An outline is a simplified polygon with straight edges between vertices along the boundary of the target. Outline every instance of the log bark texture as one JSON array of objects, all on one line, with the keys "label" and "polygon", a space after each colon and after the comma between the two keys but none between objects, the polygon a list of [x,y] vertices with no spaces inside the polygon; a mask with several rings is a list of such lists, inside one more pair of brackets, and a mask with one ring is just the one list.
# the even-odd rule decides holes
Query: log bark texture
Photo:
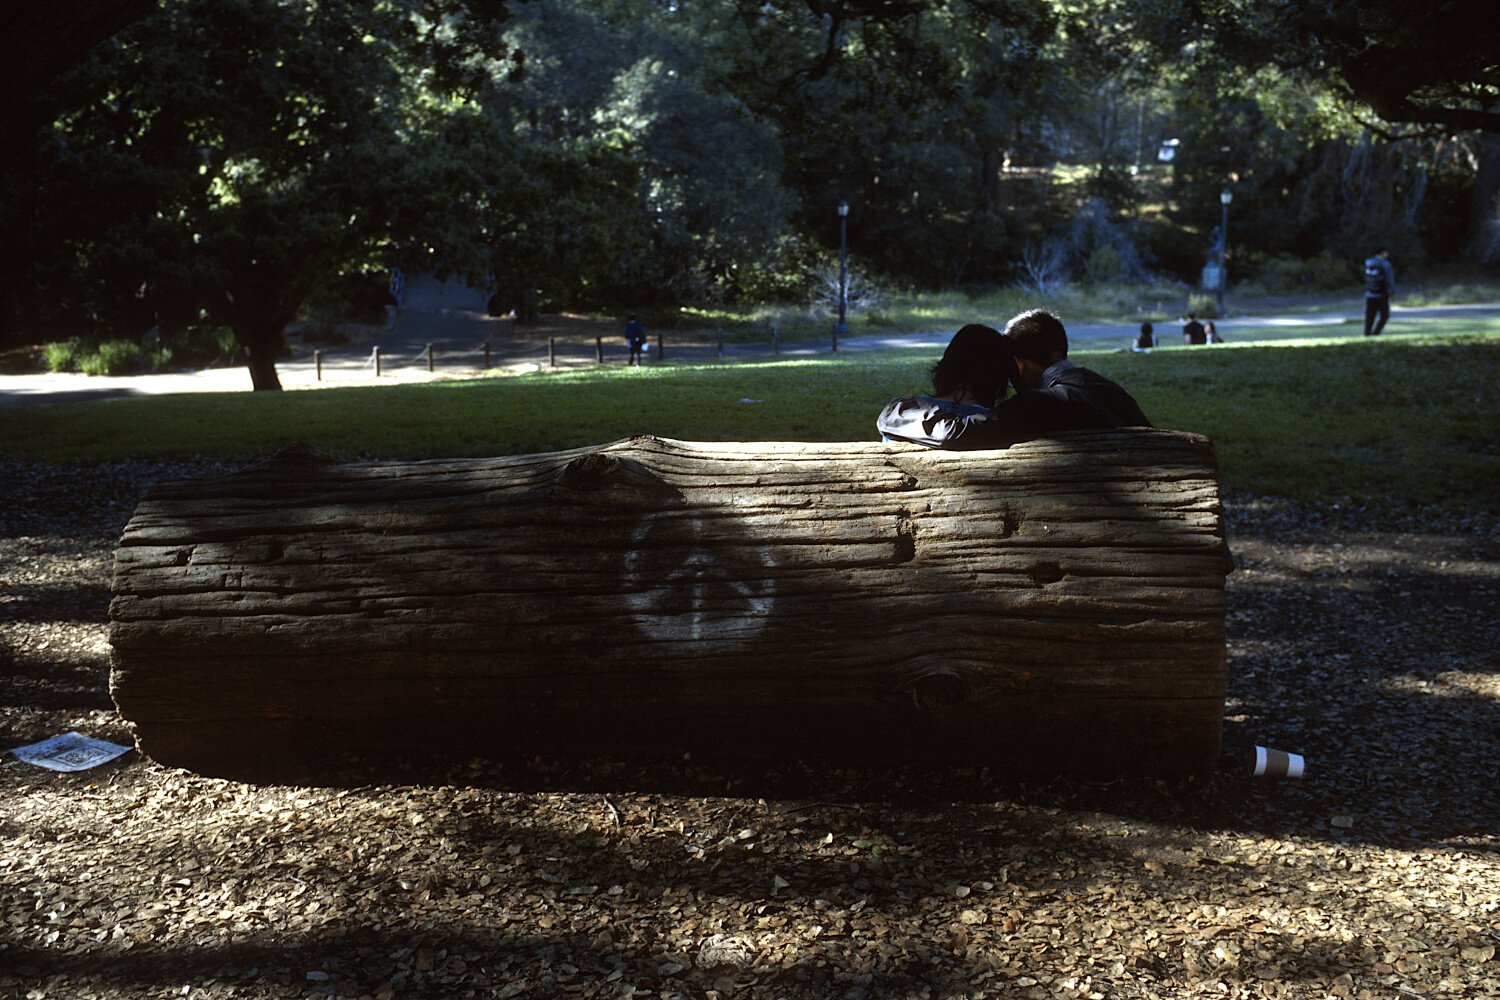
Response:
[{"label": "log bark texture", "polygon": [[1225,684],[1224,582],[1228,564],[1214,453],[1207,439],[1178,432],[1128,430],[1078,433],[995,452],[942,453],[899,444],[694,443],[644,437],[566,452],[480,460],[342,464],[294,453],[223,479],[162,484],[141,503],[120,539],[111,607],[112,694],[145,753],[166,764],[229,774],[311,748],[368,752],[432,748],[451,752],[704,753],[746,758],[990,765],[1017,772],[1202,773],[1217,763]]}]

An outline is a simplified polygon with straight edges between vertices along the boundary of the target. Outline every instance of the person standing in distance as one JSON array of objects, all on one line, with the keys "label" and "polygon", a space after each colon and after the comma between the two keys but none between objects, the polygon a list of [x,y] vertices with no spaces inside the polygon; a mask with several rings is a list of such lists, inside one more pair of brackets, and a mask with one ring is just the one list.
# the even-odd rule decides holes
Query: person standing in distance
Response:
[{"label": "person standing in distance", "polygon": [[629,352],[628,364],[637,367],[640,363],[642,350],[647,338],[646,327],[632,314],[627,320],[624,330]]},{"label": "person standing in distance", "polygon": [[1379,246],[1374,255],[1364,261],[1365,309],[1364,336],[1379,336],[1390,316],[1390,301],[1395,291],[1394,271],[1387,246]]}]

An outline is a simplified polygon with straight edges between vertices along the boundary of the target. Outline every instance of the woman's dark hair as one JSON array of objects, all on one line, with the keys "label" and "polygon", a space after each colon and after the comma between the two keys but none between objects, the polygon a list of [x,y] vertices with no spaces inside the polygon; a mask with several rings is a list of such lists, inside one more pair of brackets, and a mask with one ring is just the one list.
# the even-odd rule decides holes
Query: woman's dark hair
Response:
[{"label": "woman's dark hair", "polygon": [[1011,345],[997,329],[977,324],[968,324],[959,330],[950,341],[942,357],[931,370],[934,393],[939,396],[947,396],[960,389],[967,389],[981,406],[992,406],[1004,396],[1012,365]]}]

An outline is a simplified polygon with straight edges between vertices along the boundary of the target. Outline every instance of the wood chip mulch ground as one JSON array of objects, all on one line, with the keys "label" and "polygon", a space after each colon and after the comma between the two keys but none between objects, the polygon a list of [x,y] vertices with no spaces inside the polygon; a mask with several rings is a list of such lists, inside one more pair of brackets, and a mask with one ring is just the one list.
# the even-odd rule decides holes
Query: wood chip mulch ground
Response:
[{"label": "wood chip mulch ground", "polygon": [[[982,771],[728,771],[685,759],[646,766],[604,761],[437,761],[376,774],[330,752],[329,780],[307,785],[237,783],[164,768],[133,753],[93,770],[64,775],[0,759],[0,998],[292,997],[455,998],[850,998],[1500,997],[1500,518],[1419,511],[1392,518],[1353,508],[1297,506],[1241,497],[1230,503],[1231,540],[1240,566],[1231,577],[1225,767],[1204,788],[1145,781],[1024,783]],[[108,699],[107,606],[113,542],[149,481],[222,471],[209,463],[120,463],[84,468],[0,461],[0,750],[72,730],[121,743],[131,738]],[[1308,773],[1301,781],[1252,780],[1241,769],[1254,742],[1304,754]]]}]

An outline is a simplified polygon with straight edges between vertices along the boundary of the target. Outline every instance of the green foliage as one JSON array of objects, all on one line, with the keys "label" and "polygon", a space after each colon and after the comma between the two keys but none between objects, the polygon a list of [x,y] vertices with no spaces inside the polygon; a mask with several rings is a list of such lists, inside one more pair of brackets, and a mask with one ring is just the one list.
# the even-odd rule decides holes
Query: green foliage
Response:
[{"label": "green foliage", "polygon": [[1202,292],[1193,292],[1188,295],[1186,311],[1195,314],[1201,319],[1216,318],[1220,315],[1217,302],[1217,298],[1214,294]]},{"label": "green foliage", "polygon": [[192,368],[223,367],[245,363],[244,351],[237,341],[232,331],[223,327],[202,325],[179,331],[168,331],[160,334],[159,342],[163,355],[156,364],[157,369],[166,367],[168,360],[176,368]]},{"label": "green foliage", "polygon": [[51,342],[42,349],[47,368],[54,372],[77,371],[90,375],[103,376],[127,374],[164,368],[173,360],[172,347],[154,341],[145,347],[138,341],[119,339],[88,341],[74,338],[68,340]]},{"label": "green foliage", "polygon": [[1306,260],[1286,255],[1273,255],[1260,260],[1253,259],[1241,262],[1254,268],[1254,278],[1237,282],[1236,288],[1238,295],[1286,294],[1290,293],[1333,292],[1349,293],[1359,287],[1360,274],[1347,254],[1337,254],[1331,251],[1324,251],[1314,258]]},{"label": "green foliage", "polygon": [[50,342],[43,347],[43,354],[48,371],[55,372],[66,372],[76,370],[78,364],[79,342],[76,338],[66,340]]},{"label": "green foliage", "polygon": [[1500,117],[1492,104],[1499,69],[1490,37],[1494,8],[1481,0],[1463,0],[1432,7],[1415,7],[1400,0],[1365,0],[1355,5],[1336,0],[1291,0],[1276,6],[1233,0],[1204,7],[1191,6],[1195,26],[1227,59],[1256,66],[1271,58],[1280,73],[1296,83],[1314,81],[1361,102],[1387,123],[1409,123],[1434,135],[1481,130],[1500,133]]},{"label": "green foliage", "polygon": [[[23,273],[0,287],[0,327],[39,338],[136,341],[155,328],[163,338],[206,322],[234,328],[266,380],[286,323],[300,315],[324,333],[346,315],[378,322],[378,311],[347,295],[343,282],[402,268],[461,274],[522,310],[768,303],[795,323],[820,324],[818,277],[839,240],[835,205],[847,199],[850,260],[884,288],[996,287],[1033,276],[1026,249],[1067,245],[1048,294],[1099,298],[1149,277],[1195,281],[1220,220],[1219,189],[1231,184],[1231,278],[1269,289],[1344,288],[1335,268],[1388,241],[1403,269],[1471,252],[1500,147],[1464,134],[1390,142],[1350,96],[1356,85],[1322,54],[1363,61],[1349,39],[1405,52],[1403,38],[1373,35],[1370,9],[1350,12],[1340,39],[1288,36],[1289,24],[1329,25],[1329,0],[1296,0],[1282,10],[1232,0],[1203,7],[1172,0],[954,0],[941,4],[842,4],[770,3],[553,0],[508,8],[459,0],[293,3],[280,0],[163,0],[156,11],[96,50],[48,94],[58,112],[0,172],[0,227],[22,247]],[[1414,38],[1432,40],[1436,15],[1410,11]],[[1152,162],[1165,138],[1182,140],[1171,166]],[[871,321],[900,324],[900,308],[882,305]],[[1412,84],[1404,62],[1392,80]]]},{"label": "green foliage", "polygon": [[494,285],[525,316],[545,301],[555,309],[567,305],[598,305],[607,301],[629,301],[628,291],[644,276],[649,248],[636,211],[639,171],[628,151],[593,142],[560,146],[524,144],[494,163],[496,173],[479,213],[484,224]]},{"label": "green foliage", "polygon": [[147,367],[146,355],[138,343],[124,340],[106,340],[80,353],[78,361],[79,370],[88,375],[119,375],[141,370]]},{"label": "green foliage", "polygon": [[421,102],[423,73],[407,72],[413,53],[431,54],[404,4],[367,5],[338,0],[313,5],[256,0],[168,0],[156,11],[102,46],[62,82],[56,102],[67,109],[42,136],[27,237],[39,250],[33,270],[34,301],[66,304],[49,325],[73,326],[90,338],[135,337],[154,326],[169,332],[197,322],[202,312],[231,329],[248,350],[257,387],[275,387],[274,361],[282,346],[282,332],[317,286],[379,254],[382,242],[402,236],[395,226],[419,213],[430,227],[461,204],[461,190],[436,191],[405,183],[425,159],[438,105]]}]

